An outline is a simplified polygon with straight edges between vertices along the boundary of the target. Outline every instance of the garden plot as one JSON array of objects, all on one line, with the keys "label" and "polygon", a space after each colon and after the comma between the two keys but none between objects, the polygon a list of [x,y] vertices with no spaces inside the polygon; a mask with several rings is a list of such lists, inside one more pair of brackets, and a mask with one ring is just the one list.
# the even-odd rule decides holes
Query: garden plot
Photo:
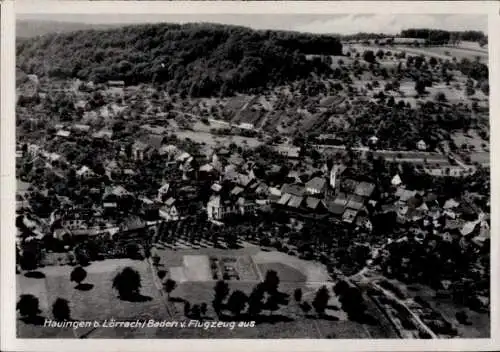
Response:
[{"label": "garden plot", "polygon": [[207,281],[212,279],[209,262],[208,256],[204,255],[185,255],[183,259],[184,265],[184,272],[188,281]]}]

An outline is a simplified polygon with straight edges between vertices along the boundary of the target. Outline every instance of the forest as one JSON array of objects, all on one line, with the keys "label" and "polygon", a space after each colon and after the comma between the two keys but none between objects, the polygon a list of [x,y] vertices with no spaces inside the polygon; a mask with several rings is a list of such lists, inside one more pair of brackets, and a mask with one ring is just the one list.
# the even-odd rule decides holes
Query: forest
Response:
[{"label": "forest", "polygon": [[49,34],[34,38],[17,40],[18,69],[27,74],[59,79],[76,78],[93,81],[97,83],[109,80],[123,80],[127,84],[150,83],[161,84],[167,89],[174,89],[195,96],[229,95],[238,92],[250,92],[308,76],[313,72],[320,75],[331,71],[330,66],[319,60],[307,60],[305,54],[328,55],[342,55],[342,45],[338,37],[332,36],[279,31],[257,31],[244,27],[209,24],[150,24],[146,25],[130,25],[119,28],[100,30],[82,30],[69,33]]},{"label": "forest", "polygon": [[408,29],[401,31],[401,36],[409,38],[417,38],[429,40],[429,44],[435,44],[439,45],[448,43],[450,40],[457,39],[464,41],[480,42],[487,40],[486,36],[483,32],[479,31],[450,31],[431,29],[423,28],[414,29]]}]

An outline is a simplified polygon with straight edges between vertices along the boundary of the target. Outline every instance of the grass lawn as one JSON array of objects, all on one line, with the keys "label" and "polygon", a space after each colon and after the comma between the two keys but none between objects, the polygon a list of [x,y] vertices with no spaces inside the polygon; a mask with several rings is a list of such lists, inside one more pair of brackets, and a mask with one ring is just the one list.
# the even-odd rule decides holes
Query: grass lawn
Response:
[{"label": "grass lawn", "polygon": [[[280,306],[276,312],[263,311],[257,321],[255,327],[223,327],[206,329],[202,327],[176,328],[167,328],[163,327],[140,329],[119,328],[77,329],[46,328],[18,322],[18,333],[19,337],[45,337],[74,338],[87,334],[90,338],[325,338],[329,336],[335,338],[367,338],[394,337],[384,331],[383,322],[376,325],[364,325],[348,320],[332,290],[334,284],[320,264],[309,262],[278,252],[260,252],[258,247],[235,250],[227,250],[206,248],[198,250],[159,250],[161,261],[160,269],[182,266],[186,257],[193,259],[193,255],[201,256],[234,257],[239,258],[238,264],[257,271],[276,270],[281,280],[278,290],[289,295],[289,304]],[[171,294],[171,300],[159,292],[153,282],[153,275],[147,262],[127,260],[108,260],[91,264],[87,269],[88,275],[84,282],[93,285],[88,291],[75,289],[75,284],[68,281],[72,267],[67,266],[47,267],[41,269],[46,277],[41,279],[33,279],[18,275],[18,293],[32,293],[39,297],[43,317],[52,317],[50,305],[57,297],[66,298],[70,302],[72,318],[79,320],[101,320],[107,319],[126,320],[144,319],[188,321],[192,319],[184,316],[184,302],[188,301],[192,305],[206,303],[208,308],[204,321],[219,320],[212,308],[215,281],[189,281],[179,282]],[[114,275],[125,266],[132,266],[141,273],[142,283],[141,294],[151,298],[143,302],[128,302],[120,300],[111,286]],[[303,300],[311,303],[318,288],[327,285],[331,296],[326,318],[318,318],[313,311],[305,315],[293,297],[294,289],[301,288],[303,292]],[[228,280],[230,291],[240,290],[249,295],[259,280],[250,281]],[[224,310],[221,320],[234,322],[235,318],[228,310]],[[256,318],[242,317],[242,321],[251,321]]]},{"label": "grass lawn", "polygon": [[265,277],[265,273],[269,270],[273,270],[277,272],[281,282],[296,282],[298,283],[306,281],[307,277],[299,271],[287,265],[280,263],[266,263],[262,264],[258,264],[258,268]]},{"label": "grass lawn", "polygon": [[[146,262],[127,260],[108,260],[103,262],[96,262],[86,268],[88,275],[84,282],[91,285],[89,290],[80,290],[75,288],[75,283],[69,281],[70,274],[73,268],[69,266],[47,267],[40,270],[45,274],[45,278],[37,279],[32,278],[28,279],[23,276],[18,275],[18,295],[25,293],[30,293],[39,297],[43,317],[52,318],[51,307],[56,298],[63,298],[69,300],[72,318],[78,320],[98,320],[102,321],[106,319],[126,320],[145,319],[161,319],[167,316],[164,304],[160,294],[153,283],[149,266]],[[126,266],[131,266],[140,273],[142,286],[141,293],[145,298],[144,302],[131,302],[120,300],[117,296],[116,291],[112,289],[112,280],[116,273]],[[20,323],[18,337],[34,337],[32,333],[51,330],[47,333],[59,335],[58,331],[63,335],[68,333],[60,329],[36,328],[30,325]],[[103,329],[103,337],[122,337],[127,332],[114,329]],[[83,332],[79,328],[78,333]]]},{"label": "grass lawn", "polygon": [[[454,132],[451,136],[455,144],[461,149],[462,144],[473,145],[476,152],[479,152],[483,150],[482,144],[484,143],[488,149],[489,145],[489,140],[483,140],[475,131],[471,130],[466,135],[462,132]],[[489,154],[488,157],[489,160]]]}]

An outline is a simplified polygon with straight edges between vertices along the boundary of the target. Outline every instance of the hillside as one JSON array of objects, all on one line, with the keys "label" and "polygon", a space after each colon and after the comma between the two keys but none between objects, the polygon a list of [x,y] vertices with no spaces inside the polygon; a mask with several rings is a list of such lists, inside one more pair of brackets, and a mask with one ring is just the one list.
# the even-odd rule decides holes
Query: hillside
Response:
[{"label": "hillside", "polygon": [[342,45],[336,37],[330,36],[277,31],[257,31],[242,27],[204,24],[149,24],[102,30],[85,30],[68,33],[49,34],[35,38],[17,40],[18,68],[28,74],[61,79],[76,78],[98,82],[110,80],[123,80],[128,84],[151,82],[166,84],[166,88],[194,96],[227,95],[237,91],[245,92],[270,86],[309,76],[311,72],[322,75],[331,71],[330,67],[320,60],[307,60],[304,54],[339,55],[342,51]]}]

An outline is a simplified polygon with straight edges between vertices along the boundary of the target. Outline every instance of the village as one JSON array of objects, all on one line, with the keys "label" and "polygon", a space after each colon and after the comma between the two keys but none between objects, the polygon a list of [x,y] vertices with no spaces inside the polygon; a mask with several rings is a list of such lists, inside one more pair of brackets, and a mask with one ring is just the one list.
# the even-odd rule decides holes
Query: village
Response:
[{"label": "village", "polygon": [[[99,263],[128,260],[148,263],[140,277],[151,276],[151,285],[169,293],[165,310],[170,317],[199,317],[201,300],[191,310],[191,285],[229,281],[233,285],[256,284],[276,272],[289,295],[295,294],[294,275],[304,275],[316,303],[325,297],[323,285],[335,284],[323,308],[314,303],[322,318],[327,304],[340,306],[328,313],[338,321],[352,320],[357,328],[371,320],[352,306],[363,301],[376,325],[389,326],[394,335],[381,335],[375,327],[368,337],[433,338],[458,336],[476,337],[483,332],[467,328],[473,323],[482,325],[489,309],[489,244],[490,238],[489,147],[486,141],[473,146],[484,132],[487,98],[476,88],[476,100],[431,99],[422,94],[400,96],[396,89],[381,87],[382,68],[401,70],[401,63],[410,58],[378,52],[379,65],[358,63],[365,56],[357,44],[350,44],[341,64],[336,56],[331,63],[338,70],[327,84],[320,79],[300,81],[261,93],[215,98],[194,98],[146,84],[129,85],[119,80],[100,82],[50,79],[30,74],[18,85],[16,171],[17,274],[27,276],[50,267],[93,269]],[[475,114],[475,121],[461,131],[463,145],[451,142],[456,138],[436,129],[427,135],[415,133],[397,136],[404,114],[448,116],[455,107],[458,115]],[[440,72],[443,61],[423,59],[433,76]],[[181,303],[169,299],[173,289],[185,293]],[[301,299],[296,299],[305,315],[311,310]],[[333,327],[319,328],[319,337],[326,337]],[[378,75],[368,88],[358,83]],[[343,73],[358,67],[360,71],[346,78]],[[394,123],[380,117],[393,111]],[[467,85],[456,68],[457,84]],[[322,271],[321,278],[307,276],[314,270]],[[345,298],[354,289],[359,301]],[[236,317],[244,308],[231,310]],[[368,113],[377,115],[368,122]],[[85,312],[73,306],[72,311]],[[408,85],[408,77],[400,85]]]}]

